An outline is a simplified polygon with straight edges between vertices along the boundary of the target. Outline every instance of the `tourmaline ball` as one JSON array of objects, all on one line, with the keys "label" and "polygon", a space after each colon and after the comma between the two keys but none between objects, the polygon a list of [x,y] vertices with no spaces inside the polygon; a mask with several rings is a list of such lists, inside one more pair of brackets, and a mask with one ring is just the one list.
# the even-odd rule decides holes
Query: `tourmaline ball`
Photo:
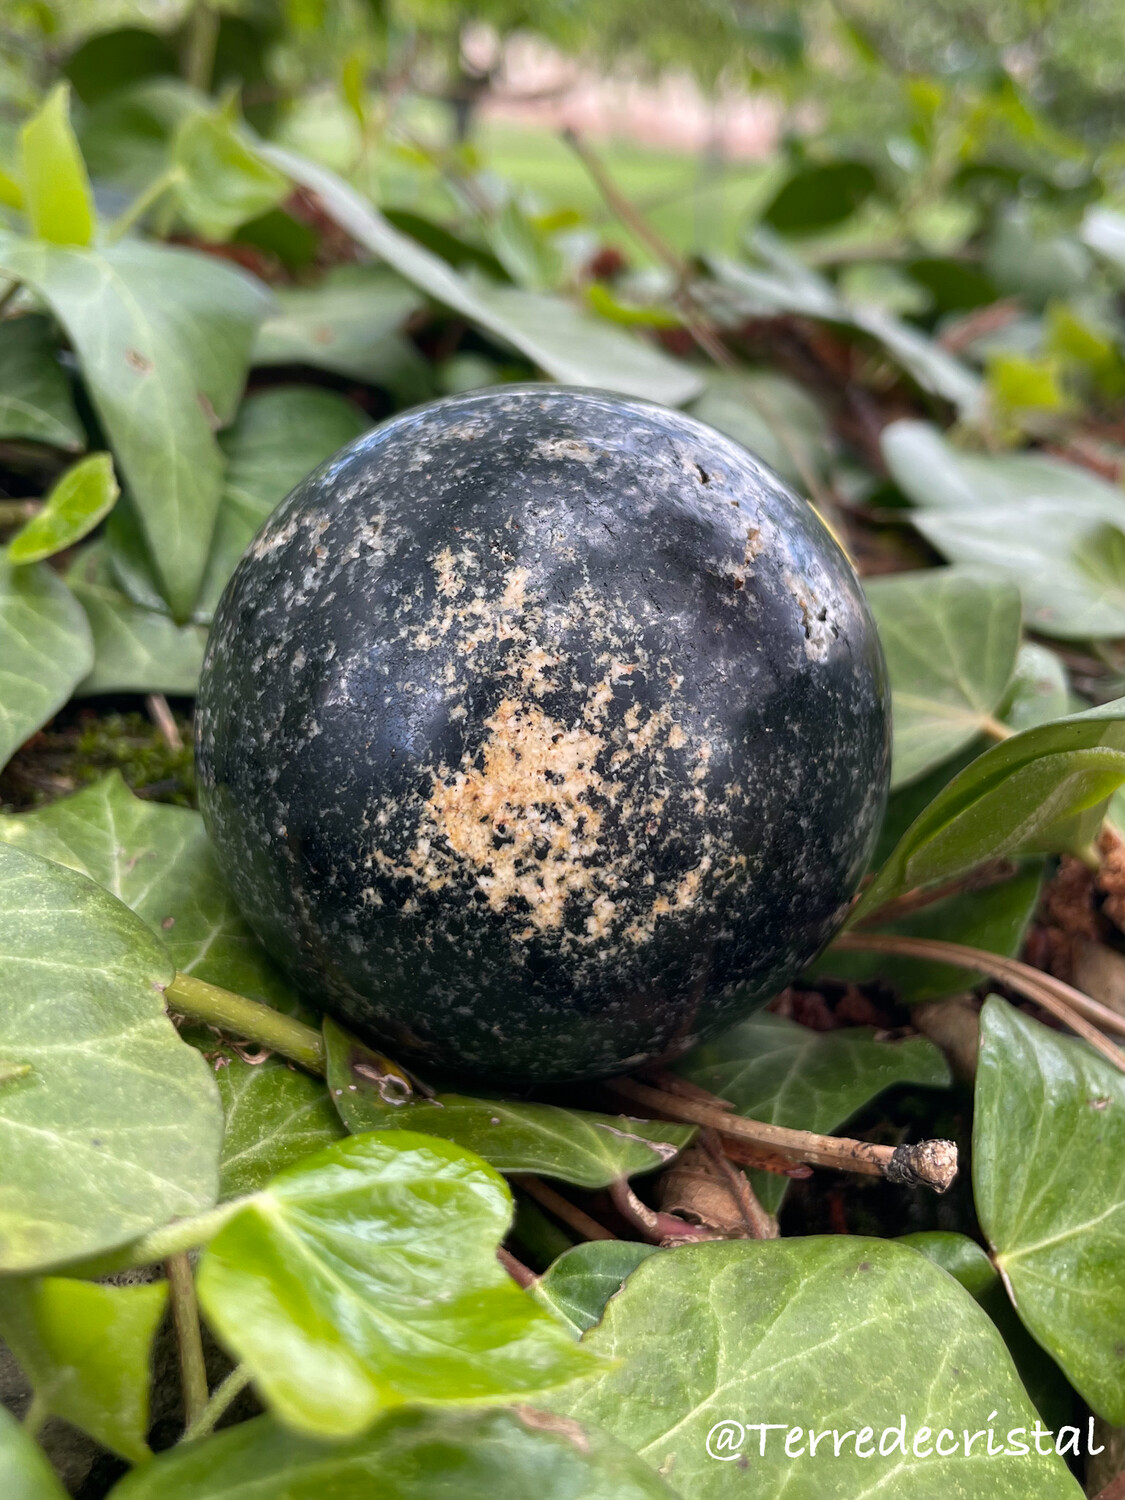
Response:
[{"label": "tourmaline ball", "polygon": [[545,1081],[606,1076],[674,1055],[747,1014],[787,984],[836,931],[867,863],[885,803],[889,767],[889,695],[877,634],[850,563],[810,507],[746,450],[684,413],[592,390],[524,384],[454,396],[399,415],[345,449],[305,480],[269,518],[228,583],[211,634],[196,717],[201,806],[223,871],[245,916],[308,1000],[416,1069],[521,1088]]}]

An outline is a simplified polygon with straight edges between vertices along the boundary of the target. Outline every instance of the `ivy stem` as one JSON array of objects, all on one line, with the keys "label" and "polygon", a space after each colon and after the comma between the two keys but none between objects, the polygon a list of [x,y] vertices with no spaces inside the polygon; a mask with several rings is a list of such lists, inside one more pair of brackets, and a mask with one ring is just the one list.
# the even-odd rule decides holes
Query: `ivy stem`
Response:
[{"label": "ivy stem", "polygon": [[84,1279],[97,1278],[127,1269],[150,1266],[205,1245],[215,1238],[228,1221],[254,1200],[252,1194],[242,1198],[232,1199],[198,1215],[173,1221],[149,1232],[120,1249],[74,1263],[67,1268],[67,1275]]},{"label": "ivy stem", "polygon": [[196,0],[191,16],[183,67],[185,82],[204,93],[210,91],[220,23],[219,11],[206,0]]},{"label": "ivy stem", "polygon": [[183,177],[182,167],[172,166],[158,176],[141,191],[111,225],[107,233],[107,243],[112,244],[117,242],[134,227],[164,194],[177,184]]},{"label": "ivy stem", "polygon": [[564,1196],[532,1174],[513,1174],[510,1179],[512,1183],[520,1188],[541,1206],[554,1215],[585,1240],[614,1240],[616,1236]]},{"label": "ivy stem", "polygon": [[199,1413],[187,1427],[179,1442],[188,1442],[209,1435],[227,1410],[251,1381],[251,1372],[245,1364],[238,1364],[224,1379]]},{"label": "ivy stem", "polygon": [[34,516],[41,508],[41,502],[31,499],[9,499],[0,501],[0,527],[7,527],[21,525]]},{"label": "ivy stem", "polygon": [[166,1257],[164,1264],[165,1273],[169,1287],[170,1300],[179,1358],[186,1428],[196,1422],[208,1405],[209,1391],[192,1267],[186,1250]]},{"label": "ivy stem", "polygon": [[165,991],[165,999],[168,1009],[215,1026],[263,1046],[288,1058],[315,1074],[323,1076],[326,1068],[326,1055],[322,1036],[317,1030],[264,1004],[179,972]]},{"label": "ivy stem", "polygon": [[21,1424],[26,1434],[33,1439],[38,1437],[49,1415],[47,1405],[39,1393],[34,1392]]}]

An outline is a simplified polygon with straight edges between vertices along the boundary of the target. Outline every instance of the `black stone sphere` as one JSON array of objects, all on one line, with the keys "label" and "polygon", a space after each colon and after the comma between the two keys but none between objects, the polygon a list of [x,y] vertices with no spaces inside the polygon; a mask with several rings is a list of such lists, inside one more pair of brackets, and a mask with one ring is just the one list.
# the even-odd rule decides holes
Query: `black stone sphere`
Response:
[{"label": "black stone sphere", "polygon": [[885,669],[875,629],[851,566],[812,510],[744,449],[686,414],[592,390],[525,384],[458,395],[401,414],[343,450],[303,482],[267,521],[229,581],[212,629],[197,712],[201,807],[224,873],[247,919],[308,1000],[416,1067],[513,1086],[611,1075],[678,1052],[739,1019],[784,987],[837,930],[872,850],[889,783],[889,714]]}]

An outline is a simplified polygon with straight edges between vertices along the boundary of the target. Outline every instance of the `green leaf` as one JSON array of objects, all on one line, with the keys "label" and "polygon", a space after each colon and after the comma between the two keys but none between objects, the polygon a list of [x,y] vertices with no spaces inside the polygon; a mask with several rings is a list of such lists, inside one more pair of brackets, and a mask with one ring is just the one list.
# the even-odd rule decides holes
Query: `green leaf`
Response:
[{"label": "green leaf", "polygon": [[825,470],[831,446],[830,432],[823,413],[804,389],[786,377],[769,370],[717,371],[708,377],[707,389],[691,406],[692,414],[743,445],[799,490],[805,488],[807,473],[820,474]]},{"label": "green leaf", "polygon": [[206,647],[207,629],[194,624],[177,626],[169,615],[140,607],[128,598],[109,577],[103,546],[97,542],[79,556],[68,574],[69,586],[84,611],[93,643],[92,662],[76,691],[81,695],[123,692],[158,692],[189,696],[195,693]]},{"label": "green leaf", "polygon": [[278,1172],[334,1142],[345,1133],[324,1083],[294,1068],[276,1055],[251,1065],[227,1048],[218,1052],[216,1076],[226,1118],[220,1169],[220,1196],[224,1199],[259,1191]]},{"label": "green leaf", "polygon": [[892,789],[912,782],[951,757],[990,726],[1012,677],[1020,641],[1021,615],[1019,592],[1013,584],[954,567],[901,573],[868,581],[865,590],[884,647],[891,684],[894,733]]},{"label": "green leaf", "polygon": [[111,510],[120,493],[114,473],[111,454],[97,453],[85,457],[63,474],[47,496],[43,509],[24,525],[9,542],[6,551],[10,562],[23,565],[43,560],[75,544],[91,531]]},{"label": "green leaf", "polygon": [[0,1405],[0,1491],[7,1500],[67,1500],[66,1494],[42,1450],[5,1408]]},{"label": "green leaf", "polygon": [[296,1002],[292,992],[241,917],[220,873],[199,813],[135,797],[116,770],[85,789],[27,813],[0,816],[0,843],[55,861],[92,879],[139,915],[162,942],[177,970],[291,1012]]},{"label": "green leaf", "polygon": [[246,133],[240,129],[231,105],[208,110],[192,111],[181,123],[172,140],[171,159],[182,175],[176,187],[177,206],[191,228],[209,240],[227,240],[240,226],[277,206],[289,193],[288,179],[261,158]]},{"label": "green leaf", "polygon": [[[731,1103],[738,1114],[764,1122],[822,1133],[832,1132],[885,1089],[901,1082],[942,1088],[950,1083],[949,1067],[941,1053],[923,1037],[898,1042],[878,1041],[870,1028],[847,1028],[830,1032],[816,1032],[768,1012],[760,1012],[708,1044],[697,1048],[676,1066],[682,1076]],[[766,1209],[777,1212],[789,1180],[776,1174],[753,1170],[751,1180]]]},{"label": "green leaf", "polygon": [[657,1246],[633,1241],[610,1240],[586,1242],[575,1246],[558,1257],[534,1286],[533,1293],[538,1301],[571,1327],[576,1338],[600,1321],[609,1298],[619,1292],[627,1279],[641,1262],[659,1251]]},{"label": "green leaf", "polygon": [[859,160],[837,160],[827,163],[802,166],[789,177],[763,212],[762,219],[780,233],[800,235],[819,232],[841,223],[852,215],[875,191],[877,184],[874,172],[867,163]]},{"label": "green leaf", "polygon": [[992,747],[952,779],[912,823],[849,914],[851,923],[908,890],[958,878],[983,862],[1021,852],[1044,852],[1059,846],[1058,827],[1078,814],[1099,807],[1125,779],[1125,699],[1024,731]]},{"label": "green leaf", "polygon": [[1036,643],[1026,642],[1020,646],[1012,682],[998,711],[999,717],[1013,729],[1022,731],[1064,716],[1070,706],[1071,698],[1066,668],[1060,658],[1052,651]]},{"label": "green leaf", "polygon": [[0,767],[7,763],[14,751],[60,709],[89,670],[93,659],[90,630],[79,604],[64,584],[45,564],[16,568],[0,556]]},{"label": "green leaf", "polygon": [[661,1168],[693,1138],[695,1127],[590,1113],[551,1105],[444,1094],[407,1103],[386,1100],[380,1090],[377,1056],[331,1019],[324,1020],[329,1090],[349,1131],[404,1129],[451,1141],[481,1156],[500,1172],[533,1172],[592,1189],[606,1186],[618,1179]]},{"label": "green leaf", "polygon": [[521,352],[556,381],[609,389],[677,406],[700,393],[703,381],[693,368],[673,360],[654,347],[559,298],[468,279],[429,250],[394,227],[382,214],[335,174],[276,146],[262,147],[264,157],[314,193],[341,227],[415,286]]},{"label": "green leaf", "polygon": [[[357,1442],[325,1444],[289,1433],[268,1418],[245,1422],[204,1441],[173,1449],[118,1483],[110,1500],[275,1500],[405,1500],[591,1500],[673,1500],[673,1493],[649,1466],[604,1432],[522,1406],[507,1411],[415,1411],[393,1412]],[[10,1500],[55,1500],[56,1490],[46,1494],[17,1492]]]},{"label": "green leaf", "polygon": [[59,1417],[134,1464],[151,1457],[147,1442],[152,1344],[167,1302],[167,1282],[130,1286],[110,1286],[60,1278],[30,1279],[0,1278],[0,1332],[32,1385],[36,1400],[46,1414]]},{"label": "green leaf", "polygon": [[69,383],[57,358],[56,347],[47,318],[35,314],[29,314],[4,320],[0,340],[0,438],[24,438],[43,442],[70,452],[80,451],[85,444],[85,436],[71,398]]},{"label": "green leaf", "polygon": [[66,328],[124,480],[131,493],[169,605],[179,620],[188,616],[202,581],[221,493],[223,462],[213,430],[231,419],[240,396],[255,330],[268,305],[264,288],[243,273],[213,257],[131,240],[96,251],[0,237],[0,269],[31,284]]},{"label": "green leaf", "polygon": [[[821,1500],[849,1500],[878,1493],[904,1500],[935,1500],[958,1493],[998,1500],[1080,1500],[1080,1489],[1057,1457],[982,1456],[990,1426],[1001,1446],[1014,1429],[1030,1430],[1036,1417],[993,1322],[954,1280],[911,1249],[883,1240],[836,1236],[684,1246],[651,1257],[635,1270],[581,1345],[620,1361],[597,1378],[558,1393],[549,1404],[584,1421],[598,1421],[674,1482],[685,1500],[717,1500],[736,1492],[762,1500],[784,1493]],[[837,1457],[831,1435],[811,1454],[809,1430],[841,1434]],[[970,1458],[964,1454],[964,1431],[980,1433]],[[943,1459],[932,1448],[941,1432],[942,1447],[958,1450]],[[893,1445],[904,1424],[906,1454]],[[769,1422],[781,1430],[758,1432],[752,1424]]]},{"label": "green leaf", "polygon": [[20,132],[21,174],[25,209],[33,235],[58,245],[87,246],[93,241],[96,221],[93,199],[85,164],[69,120],[69,86],[59,83]]},{"label": "green leaf", "polygon": [[974,1194],[979,1217],[1020,1318],[1035,1338],[1053,1355],[1081,1396],[1111,1424],[1125,1425],[1125,1077],[1082,1042],[1056,1033],[992,996],[982,1012],[980,1056],[976,1084],[973,1147]]},{"label": "green leaf", "polygon": [[222,443],[228,462],[223,498],[197,612],[211,615],[236,564],[266,518],[302,479],[370,425],[367,416],[354,404],[333,392],[310,386],[289,386],[261,392],[244,400],[234,424],[223,436]]},{"label": "green leaf", "polygon": [[215,1086],[203,1058],[179,1039],[164,1011],[161,994],[175,971],[164,949],[134,913],[84,876],[6,845],[0,847],[0,994],[0,1056],[32,1071],[0,1091],[0,1271],[35,1272],[117,1247],[174,1217],[202,1211],[215,1201],[221,1117]]},{"label": "green leaf", "polygon": [[263,323],[254,352],[255,365],[307,365],[402,392],[408,398],[426,395],[430,376],[424,361],[400,330],[409,317],[425,304],[417,291],[386,265],[333,267],[315,286],[279,288],[277,295],[278,311]]},{"label": "green leaf", "polygon": [[511,1197],[501,1177],[477,1157],[446,1141],[398,1131],[351,1137],[282,1172],[220,1231],[203,1258],[198,1275],[198,1296],[209,1323],[235,1357],[247,1364],[266,1403],[288,1425],[307,1433],[340,1438],[357,1435],[386,1407],[412,1401],[439,1404],[491,1401],[542,1391],[596,1368],[592,1359],[501,1268],[494,1253],[511,1220]]},{"label": "green leaf", "polygon": [[[954,893],[892,923],[863,930],[948,941],[1012,957],[1018,956],[1039,900],[1043,874],[1043,860],[1031,861],[1015,878],[977,890]],[[974,987],[984,977],[979,973],[947,964],[889,954],[834,950],[831,946],[817,962],[812,972],[862,983],[878,978],[895,986],[902,1003],[912,1004],[944,997]]]}]

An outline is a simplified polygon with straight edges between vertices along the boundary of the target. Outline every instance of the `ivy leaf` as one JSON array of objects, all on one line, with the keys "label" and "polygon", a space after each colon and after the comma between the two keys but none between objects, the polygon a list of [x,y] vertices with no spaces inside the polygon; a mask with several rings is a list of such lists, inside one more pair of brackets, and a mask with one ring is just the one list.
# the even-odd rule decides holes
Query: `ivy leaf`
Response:
[{"label": "ivy leaf", "polygon": [[807,473],[823,473],[831,450],[831,435],[823,413],[804,388],[773,370],[717,371],[708,376],[706,391],[691,405],[692,414],[749,449],[797,489],[805,487]]},{"label": "ivy leaf", "polygon": [[982,1012],[973,1145],[974,1192],[979,1217],[1020,1318],[1034,1337],[1053,1355],[1081,1396],[1113,1425],[1125,1425],[1125,1077],[1080,1041],[1055,1033],[992,996]]},{"label": "ivy leaf", "polygon": [[[676,1066],[679,1074],[731,1103],[738,1114],[765,1122],[822,1133],[832,1132],[885,1089],[900,1082],[944,1088],[951,1081],[947,1062],[935,1046],[923,1037],[897,1042],[878,1041],[870,1028],[847,1028],[831,1032],[816,1032],[768,1012],[761,1012],[693,1051]],[[767,1211],[777,1212],[789,1179],[755,1169],[749,1176]]]},{"label": "ivy leaf", "polygon": [[277,206],[289,193],[288,180],[259,156],[248,137],[239,127],[233,100],[214,109],[194,110],[183,119],[172,140],[171,159],[182,175],[175,188],[178,209],[193,229],[209,240],[226,241],[240,226]]},{"label": "ivy leaf", "polygon": [[909,827],[850,913],[851,923],[908,890],[958,878],[981,863],[1022,851],[1043,852],[1058,844],[1058,827],[1081,812],[1099,808],[1125,779],[1125,698],[1022,732],[984,752],[952,779]]},{"label": "ivy leaf", "polygon": [[1054,652],[1036,643],[1024,642],[1020,648],[1012,681],[998,713],[1000,718],[1013,729],[1020,731],[1065,716],[1071,702],[1068,678],[1064,664]]},{"label": "ivy leaf", "polygon": [[241,391],[255,329],[268,307],[267,292],[247,275],[211,257],[131,239],[99,250],[55,245],[0,235],[0,270],[33,286],[64,325],[76,352],[89,391],[137,509],[165,596],[177,620],[188,617],[202,580],[221,492],[223,463],[213,429],[231,420]]},{"label": "ivy leaf", "polygon": [[58,360],[48,320],[36,313],[5,319],[0,344],[0,438],[24,438],[43,442],[70,452],[80,451],[85,443],[85,435],[73,404],[68,381]]},{"label": "ivy leaf", "polygon": [[41,1448],[24,1430],[6,1408],[0,1405],[0,1492],[9,1500],[67,1500],[66,1494]]},{"label": "ivy leaf", "polygon": [[80,605],[60,579],[44,564],[16,568],[0,555],[0,767],[7,763],[14,751],[61,708],[90,669],[93,659],[90,630]]},{"label": "ivy leaf", "polygon": [[262,146],[265,158],[316,195],[340,227],[419,289],[525,355],[553,379],[567,383],[596,386],[673,405],[688,401],[702,390],[702,380],[691,366],[678,363],[643,341],[562,299],[466,278],[422,244],[403,233],[334,173],[275,146]]},{"label": "ivy leaf", "polygon": [[289,1066],[284,1059],[274,1056],[252,1065],[225,1048],[219,1052],[216,1076],[226,1120],[220,1168],[220,1196],[224,1199],[259,1191],[276,1173],[341,1138],[345,1132],[323,1082]]},{"label": "ivy leaf", "polygon": [[83,159],[69,119],[69,85],[59,83],[20,131],[20,149],[23,204],[33,235],[58,245],[88,246],[93,240],[96,222],[92,192]]},{"label": "ivy leaf", "polygon": [[553,1177],[591,1189],[604,1187],[620,1178],[659,1169],[677,1154],[695,1135],[695,1127],[591,1113],[551,1105],[447,1094],[405,1103],[386,1099],[380,1089],[378,1058],[346,1030],[327,1018],[323,1027],[327,1053],[329,1091],[349,1131],[404,1129],[449,1140],[481,1156],[501,1173],[531,1172]]},{"label": "ivy leaf", "polygon": [[[954,1280],[913,1250],[884,1240],[834,1236],[685,1246],[650,1257],[635,1270],[580,1345],[619,1363],[549,1399],[551,1407],[604,1426],[675,1482],[684,1500],[714,1500],[731,1495],[731,1470],[714,1456],[747,1460],[735,1468],[740,1492],[760,1500],[788,1491],[822,1500],[848,1500],[880,1490],[899,1496],[977,1495],[986,1465],[988,1500],[1079,1500],[1081,1492],[1059,1457],[981,1456],[990,1426],[1001,1444],[1015,1428],[1028,1432],[1037,1418],[992,1321]],[[829,1436],[812,1455],[808,1430],[841,1434],[839,1457]],[[940,1458],[933,1449],[940,1432],[943,1447],[958,1443],[959,1453]],[[971,1457],[964,1456],[964,1430],[980,1434]],[[759,1434],[750,1424],[768,1422],[781,1429]],[[897,1430],[905,1432],[905,1454],[893,1446]],[[731,1446],[719,1446],[724,1427]],[[786,1455],[786,1438],[799,1430]]]},{"label": "ivy leaf", "polygon": [[196,691],[206,646],[207,629],[194,624],[178,626],[168,614],[141,607],[126,596],[109,576],[103,544],[95,543],[82,551],[67,576],[70,588],[84,611],[93,645],[89,667],[75,691],[80,695],[126,692],[162,692],[172,695],[192,696]]},{"label": "ivy leaf", "polygon": [[1013,675],[1020,641],[1021,613],[1019,592],[1014,584],[957,568],[936,568],[873,579],[864,587],[886,656],[891,686],[894,729],[892,789],[914,781],[958,752],[991,724]]},{"label": "ivy leaf", "polygon": [[578,1244],[558,1257],[533,1287],[533,1295],[558,1318],[568,1324],[577,1338],[602,1319],[607,1301],[620,1290],[627,1278],[643,1260],[660,1251],[657,1246],[634,1241],[604,1240]]},{"label": "ivy leaf", "polygon": [[0,994],[0,1056],[32,1071],[0,1090],[0,1272],[40,1271],[122,1245],[171,1218],[204,1210],[215,1201],[221,1118],[215,1087],[203,1058],[179,1039],[164,1011],[161,994],[175,971],[164,949],[135,914],[83,875],[3,844],[0,848]]},{"label": "ivy leaf", "polygon": [[223,1228],[205,1253],[198,1275],[198,1296],[209,1323],[233,1354],[248,1365],[267,1404],[286,1424],[306,1433],[342,1438],[359,1434],[387,1407],[411,1401],[439,1404],[491,1401],[542,1391],[597,1368],[594,1361],[501,1268],[494,1253],[510,1222],[512,1202],[502,1178],[479,1158],[447,1142],[402,1131],[353,1136],[282,1172]]},{"label": "ivy leaf", "polygon": [[162,942],[176,969],[290,1012],[296,1003],[292,992],[242,918],[219,871],[199,813],[135,797],[116,770],[85,789],[27,813],[0,816],[0,843],[55,861],[94,880],[141,917]]},{"label": "ivy leaf", "polygon": [[353,403],[331,391],[304,385],[265,390],[244,400],[232,427],[223,435],[222,443],[228,462],[223,498],[197,612],[209,616],[217,605],[223,588],[246,548],[271,512],[303,478],[370,425],[366,415]]},{"label": "ivy leaf", "polygon": [[[479,1411],[410,1410],[391,1414],[357,1442],[327,1444],[292,1434],[266,1417],[237,1425],[202,1442],[176,1447],[118,1483],[110,1500],[244,1500],[255,1493],[273,1500],[311,1500],[311,1496],[348,1500],[437,1500],[438,1496],[459,1500],[646,1500],[674,1500],[673,1493],[649,1466],[605,1432],[523,1406],[507,1410]],[[28,1494],[26,1500],[55,1500],[59,1492]],[[21,1491],[12,1500],[25,1500]]]},{"label": "ivy leaf", "polygon": [[46,1414],[61,1418],[131,1462],[139,1464],[151,1456],[145,1437],[149,1424],[150,1365],[152,1345],[167,1302],[167,1282],[133,1286],[111,1286],[60,1278],[0,1278],[0,1331],[32,1385],[36,1399]]},{"label": "ivy leaf", "polygon": [[43,560],[75,544],[91,531],[111,510],[119,494],[111,456],[107,453],[95,453],[81,460],[62,475],[47,496],[42,510],[26,523],[9,542],[6,551],[10,562],[23,565]]}]

